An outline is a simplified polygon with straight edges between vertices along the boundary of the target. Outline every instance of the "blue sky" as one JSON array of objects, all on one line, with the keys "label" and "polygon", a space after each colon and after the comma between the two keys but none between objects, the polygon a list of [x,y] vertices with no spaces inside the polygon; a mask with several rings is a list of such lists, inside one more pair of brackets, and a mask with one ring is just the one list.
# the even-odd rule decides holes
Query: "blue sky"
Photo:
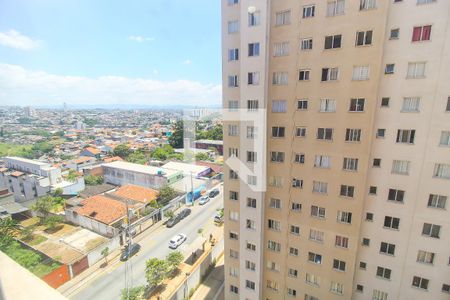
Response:
[{"label": "blue sky", "polygon": [[102,0],[38,0],[0,0],[0,103],[29,105],[46,104],[56,104],[62,101],[84,104],[122,103],[126,101],[142,104],[220,104],[221,67],[220,28],[220,1],[214,0],[137,0],[124,1]]}]

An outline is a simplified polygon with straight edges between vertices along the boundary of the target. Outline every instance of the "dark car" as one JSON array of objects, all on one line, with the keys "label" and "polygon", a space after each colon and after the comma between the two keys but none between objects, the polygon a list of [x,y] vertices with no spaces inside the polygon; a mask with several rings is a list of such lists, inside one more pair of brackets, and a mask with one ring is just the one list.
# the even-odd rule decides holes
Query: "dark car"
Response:
[{"label": "dark car", "polygon": [[191,209],[187,208],[186,208],[182,210],[179,214],[180,219],[184,219],[186,217],[190,215],[191,211]]},{"label": "dark car", "polygon": [[121,257],[120,258],[121,261],[125,261],[134,255],[139,251],[141,247],[139,244],[135,243],[136,244],[131,244],[131,246],[130,247],[126,246],[122,253]]},{"label": "dark car", "polygon": [[217,196],[220,192],[219,189],[212,189],[214,190],[210,191],[209,196],[209,198],[213,198]]},{"label": "dark car", "polygon": [[176,225],[182,218],[181,219],[180,215],[177,215],[173,217],[168,220],[166,224],[167,227],[170,228]]}]

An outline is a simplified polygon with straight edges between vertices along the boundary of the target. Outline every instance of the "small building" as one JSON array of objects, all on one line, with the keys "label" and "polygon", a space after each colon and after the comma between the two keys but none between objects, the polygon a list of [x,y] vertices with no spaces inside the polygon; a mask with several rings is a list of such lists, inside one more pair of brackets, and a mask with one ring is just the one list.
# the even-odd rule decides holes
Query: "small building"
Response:
[{"label": "small building", "polygon": [[215,148],[220,155],[223,155],[223,141],[219,140],[198,140],[194,142],[195,146],[195,148],[200,149],[204,149]]},{"label": "small building", "polygon": [[129,184],[152,188],[158,190],[165,185],[167,185],[182,179],[184,174],[180,171],[175,170],[143,165],[121,161],[115,161],[115,162],[104,164],[102,165],[105,182],[112,184],[121,186],[124,185]]},{"label": "small building", "polygon": [[16,202],[15,203],[14,195],[7,190],[9,189],[3,189],[5,190],[0,190],[0,219],[10,218],[10,217],[14,218],[15,216],[26,212],[30,210],[28,208],[23,206]]},{"label": "small building", "polygon": [[146,205],[153,201],[157,199],[159,192],[153,189],[135,185],[128,184],[121,187],[116,190],[113,194],[114,195],[122,198],[129,199],[136,202]]},{"label": "small building", "polygon": [[161,168],[174,170],[181,171],[184,176],[192,176],[196,178],[204,177],[210,174],[211,172],[211,168],[204,166],[179,162],[172,162],[174,161],[166,163]]},{"label": "small building", "polygon": [[96,157],[100,155],[101,153],[101,151],[93,147],[87,147],[80,152],[80,156]]},{"label": "small building", "polygon": [[79,158],[63,163],[63,168],[70,169],[72,169],[78,172],[82,170],[85,167],[93,165],[96,163],[96,157],[84,156],[79,157]]}]

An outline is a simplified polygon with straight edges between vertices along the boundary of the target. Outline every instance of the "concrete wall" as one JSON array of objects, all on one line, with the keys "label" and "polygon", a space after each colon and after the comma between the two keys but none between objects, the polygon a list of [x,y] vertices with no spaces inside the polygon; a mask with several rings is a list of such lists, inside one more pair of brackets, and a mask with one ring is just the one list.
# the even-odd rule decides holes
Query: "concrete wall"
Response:
[{"label": "concrete wall", "polygon": [[104,176],[105,182],[110,183],[116,185],[123,185],[130,184],[158,189],[169,183],[166,177],[156,175],[146,174],[128,171],[122,170],[117,169],[103,166]]},{"label": "concrete wall", "polygon": [[105,243],[94,249],[87,255],[88,259],[89,266],[91,266],[102,259],[104,259],[102,254],[101,253],[107,246],[109,249],[109,253],[113,252],[114,251],[119,248],[120,248],[120,236],[118,235],[109,240],[107,243]]},{"label": "concrete wall", "polygon": [[71,210],[65,210],[65,216],[66,220],[72,223],[88,229],[107,237],[111,237],[115,236],[119,234],[119,229],[112,227],[97,221],[78,214]]}]

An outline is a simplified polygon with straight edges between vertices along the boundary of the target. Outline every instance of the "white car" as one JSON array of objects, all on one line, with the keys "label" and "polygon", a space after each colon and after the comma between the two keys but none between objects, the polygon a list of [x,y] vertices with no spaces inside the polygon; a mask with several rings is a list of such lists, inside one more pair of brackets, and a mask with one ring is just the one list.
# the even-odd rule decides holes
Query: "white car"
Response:
[{"label": "white car", "polygon": [[182,243],[186,241],[187,237],[185,234],[179,234],[175,236],[169,241],[169,248],[174,249],[178,248]]},{"label": "white car", "polygon": [[207,203],[208,201],[209,203],[210,198],[208,196],[205,196],[201,197],[199,201],[199,205],[203,205]]}]

